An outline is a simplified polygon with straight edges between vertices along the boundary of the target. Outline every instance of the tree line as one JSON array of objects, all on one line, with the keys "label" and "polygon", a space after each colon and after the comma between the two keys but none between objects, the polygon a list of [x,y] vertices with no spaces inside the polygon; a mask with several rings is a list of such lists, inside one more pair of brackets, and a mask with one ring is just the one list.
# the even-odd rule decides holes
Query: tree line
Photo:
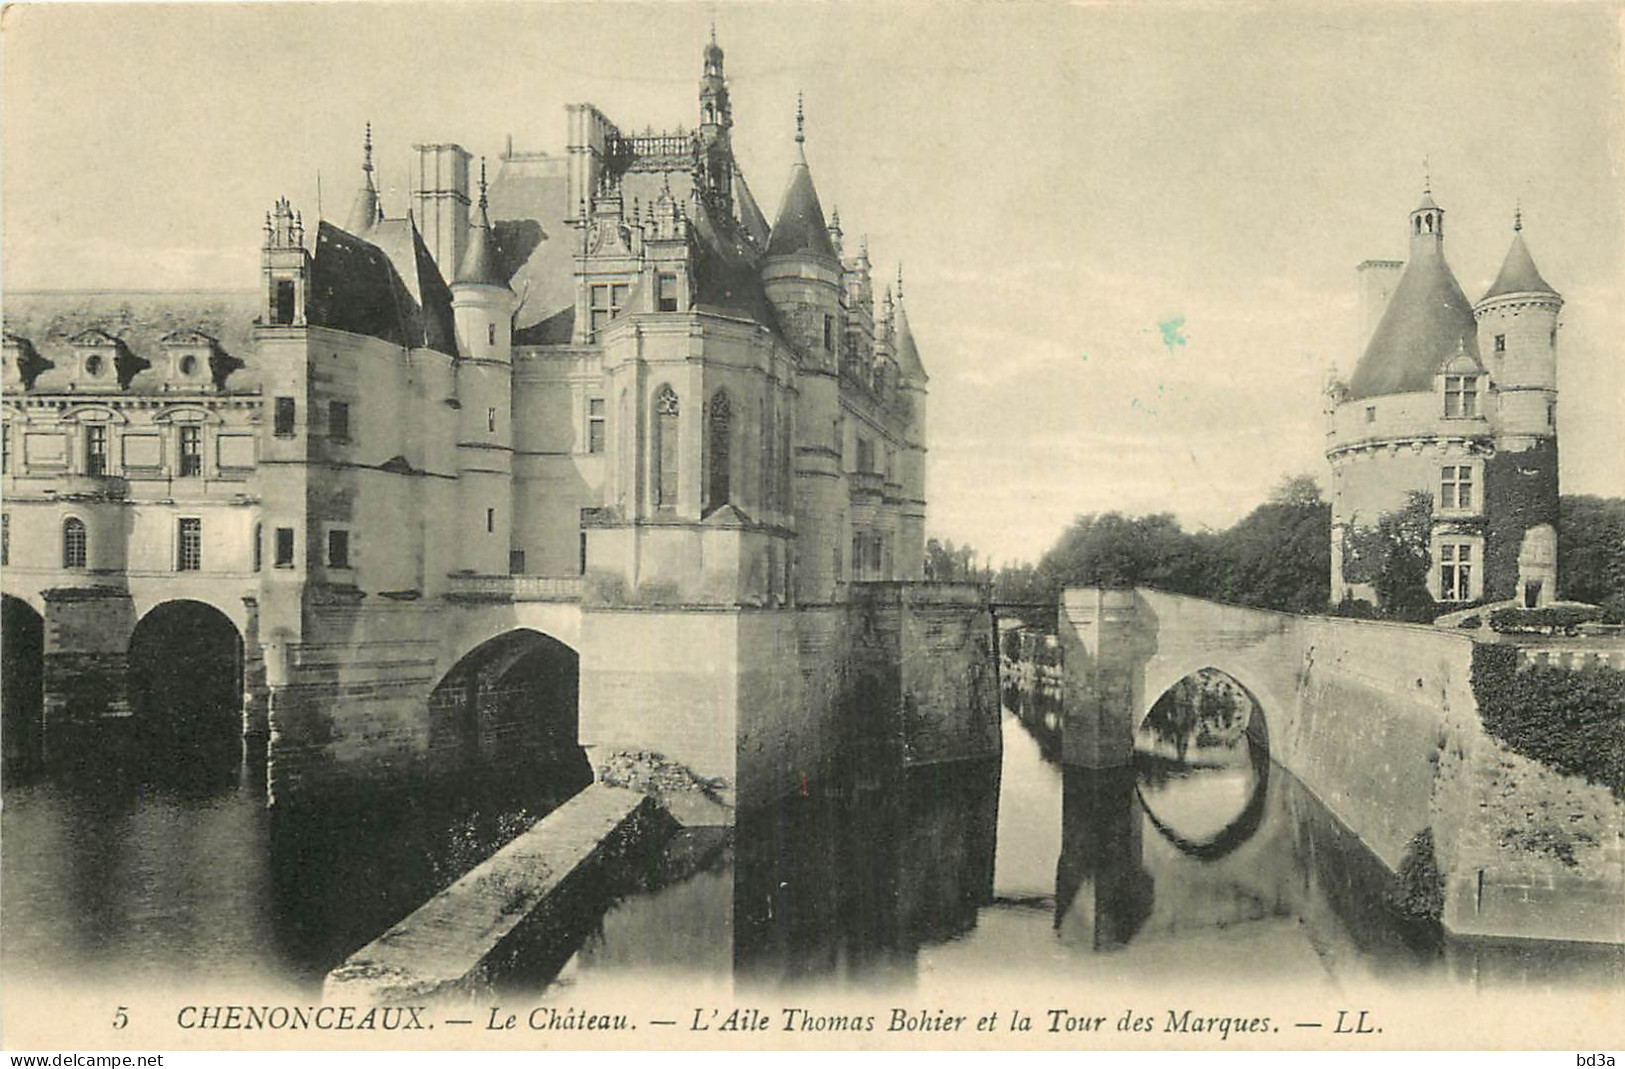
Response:
[{"label": "tree line", "polygon": [[[1429,526],[1432,502],[1415,499],[1345,547],[1346,573],[1357,572],[1376,587],[1383,605],[1352,604],[1339,607],[1330,604],[1331,509],[1314,477],[1298,474],[1284,479],[1259,506],[1227,530],[1186,531],[1170,512],[1130,517],[1116,511],[1078,516],[1039,561],[1007,563],[996,570],[973,547],[930,538],[926,546],[926,578],[938,581],[973,581],[989,585],[996,601],[1050,604],[1069,586],[1148,587],[1240,605],[1298,613],[1342,612],[1423,621],[1460,606],[1436,604],[1425,589],[1429,565],[1424,534],[1419,554],[1416,529]],[[1611,618],[1625,614],[1625,499],[1569,495],[1560,499],[1559,580],[1563,598],[1603,605]]]}]

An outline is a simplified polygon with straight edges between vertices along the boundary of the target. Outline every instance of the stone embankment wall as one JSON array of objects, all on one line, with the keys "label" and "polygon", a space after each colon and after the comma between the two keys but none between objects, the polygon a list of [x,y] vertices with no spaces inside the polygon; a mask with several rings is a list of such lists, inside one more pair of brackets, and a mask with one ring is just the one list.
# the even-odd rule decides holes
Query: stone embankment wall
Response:
[{"label": "stone embankment wall", "polygon": [[574,797],[327,974],[322,997],[329,1003],[388,1005],[481,997],[539,958],[557,957],[579,924],[581,907],[590,905],[601,867],[621,854],[663,837],[673,826],[652,798],[629,790],[595,784]]},{"label": "stone embankment wall", "polygon": [[1445,884],[1444,923],[1453,933],[1625,942],[1625,805],[1605,788],[1559,773],[1510,751],[1485,731],[1472,689],[1472,638],[1465,633],[1421,626],[1271,613],[1158,592],[1084,590],[1065,593],[1060,625],[1066,660],[1065,752],[1070,763],[1113,768],[1129,759],[1132,732],[1162,692],[1190,672],[1209,666],[1224,670],[1255,695],[1267,722],[1272,757],[1313,791],[1392,871],[1398,872],[1412,838],[1431,827]]}]

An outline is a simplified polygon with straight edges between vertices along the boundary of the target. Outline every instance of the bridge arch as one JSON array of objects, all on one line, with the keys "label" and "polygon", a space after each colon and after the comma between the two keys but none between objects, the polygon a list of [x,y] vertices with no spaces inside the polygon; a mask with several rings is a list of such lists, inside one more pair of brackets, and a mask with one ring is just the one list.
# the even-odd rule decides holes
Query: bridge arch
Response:
[{"label": "bridge arch", "polygon": [[1151,828],[1182,853],[1205,861],[1226,856],[1251,838],[1262,822],[1266,807],[1270,774],[1268,719],[1262,704],[1252,690],[1226,670],[1206,664],[1176,679],[1159,694],[1135,726],[1136,791]]},{"label": "bridge arch", "polygon": [[444,764],[454,768],[480,767],[506,769],[543,766],[584,785],[591,777],[579,739],[579,655],[574,648],[546,632],[526,627],[516,627],[485,639],[462,653],[432,688],[428,699],[430,745]]},{"label": "bridge arch", "polygon": [[128,648],[128,692],[135,736],[153,758],[214,766],[234,765],[240,753],[244,667],[243,638],[236,623],[219,608],[204,601],[182,598],[159,602],[142,615],[132,631]]},{"label": "bridge arch", "polygon": [[43,759],[44,622],[41,613],[24,599],[7,594],[0,598],[0,672],[0,716],[0,743],[3,747],[3,765],[8,772],[36,767]]}]

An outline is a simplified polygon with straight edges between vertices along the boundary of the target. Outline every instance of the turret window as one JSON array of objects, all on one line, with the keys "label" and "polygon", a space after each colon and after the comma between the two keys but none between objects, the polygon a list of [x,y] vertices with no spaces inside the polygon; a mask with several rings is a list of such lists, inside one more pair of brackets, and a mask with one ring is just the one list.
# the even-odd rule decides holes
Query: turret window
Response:
[{"label": "turret window", "polygon": [[328,412],[328,435],[330,440],[343,443],[350,441],[350,413],[348,403],[334,401],[329,403]]},{"label": "turret window", "polygon": [[336,529],[328,531],[328,567],[334,569],[350,569],[350,546],[349,531],[340,529]]},{"label": "turret window", "polygon": [[657,287],[658,293],[658,310],[662,312],[678,312],[677,278],[675,274],[663,274],[658,275]]},{"label": "turret window", "polygon": [[1498,334],[1494,336],[1494,351],[1498,353],[1504,353],[1506,350],[1506,334]]},{"label": "turret window", "polygon": [[274,559],[274,566],[278,568],[293,568],[295,563],[295,533],[293,528],[287,527],[280,527],[275,530]]},{"label": "turret window", "polygon": [[1471,580],[1473,565],[1472,548],[1470,544],[1445,542],[1439,546],[1439,565],[1440,601],[1452,602],[1471,600]]},{"label": "turret window", "polygon": [[270,303],[271,321],[272,325],[290,325],[294,322],[296,290],[295,282],[291,280],[274,280],[271,285]]},{"label": "turret window", "polygon": [[84,569],[87,565],[87,534],[85,524],[78,517],[69,517],[63,523],[63,567],[67,569]]},{"label": "turret window", "polygon": [[296,410],[295,399],[291,397],[276,397],[274,404],[274,436],[281,438],[293,437],[295,433],[295,422]]},{"label": "turret window", "polygon": [[1477,387],[1476,376],[1445,376],[1445,418],[1469,418],[1477,416]]},{"label": "turret window", "polygon": [[487,324],[488,345],[493,347],[497,345],[496,330],[496,324]]},{"label": "turret window", "polygon": [[1459,511],[1473,509],[1473,493],[1472,468],[1468,466],[1449,465],[1442,468],[1440,504],[1442,509]]}]

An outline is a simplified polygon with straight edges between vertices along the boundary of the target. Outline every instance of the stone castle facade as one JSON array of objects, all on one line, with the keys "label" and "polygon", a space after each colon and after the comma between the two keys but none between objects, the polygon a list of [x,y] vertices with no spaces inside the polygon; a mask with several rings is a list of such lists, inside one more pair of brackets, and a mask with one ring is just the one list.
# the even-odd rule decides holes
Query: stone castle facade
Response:
[{"label": "stone castle facade", "polygon": [[1376,602],[1370,563],[1355,559],[1350,536],[1402,507],[1416,493],[1427,495],[1428,592],[1442,604],[1515,600],[1527,606],[1546,605],[1557,598],[1556,535],[1558,492],[1556,363],[1561,297],[1541,276],[1523,238],[1520,212],[1509,249],[1494,283],[1476,303],[1467,301],[1444,256],[1445,213],[1427,190],[1409,218],[1410,261],[1369,260],[1357,268],[1368,343],[1348,383],[1333,382],[1328,397],[1327,452],[1333,478],[1331,596],[1335,603],[1351,597]]},{"label": "stone castle facade", "polygon": [[[5,592],[44,618],[44,731],[129,711],[123,674],[140,621],[169,601],[211,605],[242,637],[246,730],[270,736],[273,787],[443,761],[441,713],[485,725],[479,678],[462,679],[462,698],[440,694],[470,651],[516,629],[543,635],[578,659],[582,742],[658,746],[702,769],[732,775],[737,747],[783,756],[793,730],[749,742],[741,711],[797,707],[806,692],[840,685],[829,656],[864,585],[922,579],[927,378],[898,283],[879,295],[865,239],[850,250],[836,213],[826,217],[807,160],[798,101],[795,161],[774,223],[767,223],[737,162],[723,51],[714,40],[704,49],[695,129],[630,134],[590,104],[569,105],[566,153],[504,151],[492,176],[458,144],[416,144],[411,203],[390,216],[373,181],[371,132],[349,217],[312,226],[284,199],[266,215],[258,295],[37,295],[8,303],[5,343]],[[487,750],[503,751],[503,732],[480,728]]]}]

